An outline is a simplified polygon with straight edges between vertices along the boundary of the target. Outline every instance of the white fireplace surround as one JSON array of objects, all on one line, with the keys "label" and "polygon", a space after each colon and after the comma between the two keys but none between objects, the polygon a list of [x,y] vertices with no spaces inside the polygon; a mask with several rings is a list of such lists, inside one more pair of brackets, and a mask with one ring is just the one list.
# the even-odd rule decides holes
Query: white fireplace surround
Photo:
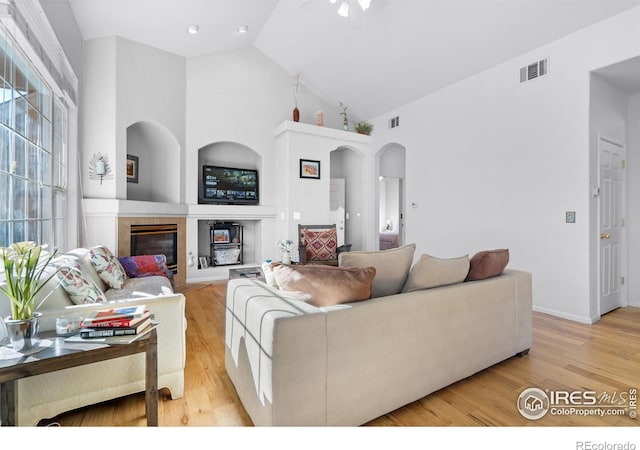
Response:
[{"label": "white fireplace surround", "polygon": [[[160,224],[165,218],[186,218],[186,235],[184,251],[179,251],[180,265],[186,268],[186,282],[192,282],[227,279],[229,266],[223,266],[200,270],[197,266],[197,258],[199,254],[199,235],[198,231],[199,221],[249,221],[258,225],[248,228],[254,232],[248,235],[246,229],[244,238],[255,250],[251,259],[245,259],[244,266],[259,265],[263,255],[268,253],[273,245],[272,240],[275,219],[277,215],[275,206],[204,205],[190,204],[178,204],[127,200],[87,198],[83,200],[82,208],[84,220],[83,227],[83,245],[88,246],[103,244],[115,251],[122,246],[119,240],[119,222],[124,218],[135,220],[153,220]],[[187,265],[190,254],[196,258],[196,264],[192,266]]]}]

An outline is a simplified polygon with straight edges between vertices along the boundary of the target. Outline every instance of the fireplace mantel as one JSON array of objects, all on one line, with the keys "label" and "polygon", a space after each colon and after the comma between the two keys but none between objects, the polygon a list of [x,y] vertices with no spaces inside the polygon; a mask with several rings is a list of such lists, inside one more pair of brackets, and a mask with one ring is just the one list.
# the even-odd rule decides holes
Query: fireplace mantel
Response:
[{"label": "fireplace mantel", "polygon": [[84,214],[87,216],[102,217],[158,217],[165,216],[186,217],[188,213],[189,208],[187,204],[180,204],[129,200],[115,199],[91,198],[84,198],[83,203]]}]

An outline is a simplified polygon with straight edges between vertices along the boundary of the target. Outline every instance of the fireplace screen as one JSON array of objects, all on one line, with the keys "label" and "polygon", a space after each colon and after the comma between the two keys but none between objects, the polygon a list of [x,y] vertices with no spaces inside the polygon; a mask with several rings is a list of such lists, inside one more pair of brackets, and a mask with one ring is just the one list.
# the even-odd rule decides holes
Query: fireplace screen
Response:
[{"label": "fireplace screen", "polygon": [[164,254],[166,258],[168,268],[175,274],[177,273],[178,259],[178,226],[175,224],[154,224],[152,225],[131,225],[131,256]]}]

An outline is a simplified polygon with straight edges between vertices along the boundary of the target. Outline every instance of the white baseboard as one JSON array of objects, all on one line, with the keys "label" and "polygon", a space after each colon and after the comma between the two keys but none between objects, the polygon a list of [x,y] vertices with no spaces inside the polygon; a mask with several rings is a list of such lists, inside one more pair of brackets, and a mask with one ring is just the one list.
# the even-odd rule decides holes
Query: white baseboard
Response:
[{"label": "white baseboard", "polygon": [[550,315],[564,319],[586,324],[592,324],[599,320],[600,317],[598,316],[592,318],[590,317],[580,316],[559,311],[551,309],[533,306],[533,311]]}]

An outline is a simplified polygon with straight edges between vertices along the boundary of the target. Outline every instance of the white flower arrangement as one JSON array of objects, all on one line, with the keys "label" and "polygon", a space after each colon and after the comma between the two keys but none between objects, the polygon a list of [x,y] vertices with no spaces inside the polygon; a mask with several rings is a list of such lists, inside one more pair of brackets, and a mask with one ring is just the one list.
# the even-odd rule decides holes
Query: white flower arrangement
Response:
[{"label": "white flower arrangement", "polygon": [[284,239],[276,242],[277,247],[281,253],[289,253],[292,251],[293,247],[293,241],[288,239]]}]

